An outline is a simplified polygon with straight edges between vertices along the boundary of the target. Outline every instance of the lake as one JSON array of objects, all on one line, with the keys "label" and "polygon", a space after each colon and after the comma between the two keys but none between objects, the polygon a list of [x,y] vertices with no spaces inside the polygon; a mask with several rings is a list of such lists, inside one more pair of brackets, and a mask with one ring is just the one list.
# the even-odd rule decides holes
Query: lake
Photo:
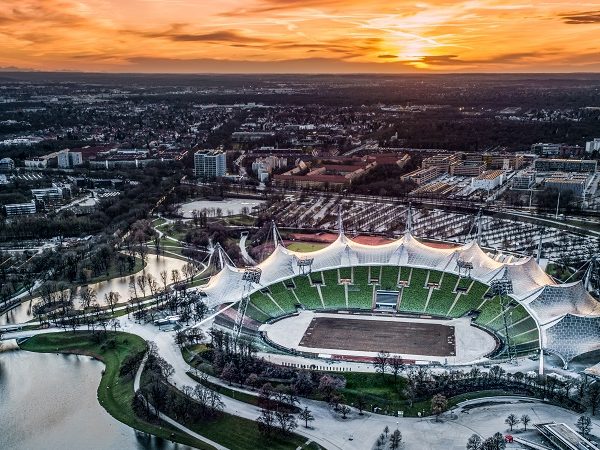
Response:
[{"label": "lake", "polygon": [[0,353],[0,448],[15,450],[45,449],[49,450],[78,449],[94,450],[141,449],[187,450],[189,447],[173,443],[139,432],[116,420],[102,408],[97,399],[97,390],[104,364],[86,356],[47,354],[17,350]]}]

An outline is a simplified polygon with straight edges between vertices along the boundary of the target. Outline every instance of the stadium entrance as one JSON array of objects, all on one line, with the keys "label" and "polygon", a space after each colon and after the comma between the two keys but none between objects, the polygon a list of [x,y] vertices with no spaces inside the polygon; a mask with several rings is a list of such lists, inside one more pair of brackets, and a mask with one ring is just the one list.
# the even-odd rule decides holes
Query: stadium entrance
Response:
[{"label": "stadium entrance", "polygon": [[377,290],[376,293],[375,309],[395,311],[397,306],[399,295],[399,291],[387,290]]}]

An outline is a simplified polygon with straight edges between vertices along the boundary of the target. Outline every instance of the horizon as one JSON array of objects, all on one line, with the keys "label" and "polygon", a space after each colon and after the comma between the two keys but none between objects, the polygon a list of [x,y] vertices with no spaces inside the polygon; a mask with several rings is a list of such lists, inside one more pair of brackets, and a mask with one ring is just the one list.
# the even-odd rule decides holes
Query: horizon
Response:
[{"label": "horizon", "polygon": [[25,71],[104,73],[236,74],[325,74],[534,73],[600,73],[600,49],[595,43],[600,16],[600,4],[588,1],[573,5],[562,0],[527,4],[514,1],[483,0],[454,2],[439,0],[391,5],[384,1],[338,0],[229,0],[219,3],[184,0],[149,1],[145,0],[6,0],[0,10],[0,66]]}]

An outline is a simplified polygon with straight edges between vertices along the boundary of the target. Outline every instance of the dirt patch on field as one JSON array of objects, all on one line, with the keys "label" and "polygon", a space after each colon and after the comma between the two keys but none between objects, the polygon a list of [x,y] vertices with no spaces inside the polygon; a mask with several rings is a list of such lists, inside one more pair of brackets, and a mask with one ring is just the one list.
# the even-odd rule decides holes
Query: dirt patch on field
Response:
[{"label": "dirt patch on field", "polygon": [[300,346],[311,348],[334,349],[374,352],[385,351],[396,354],[404,354],[442,357],[447,356],[455,356],[456,352],[454,327],[440,324],[393,321],[363,320],[322,317],[317,317],[312,320],[301,341]]}]

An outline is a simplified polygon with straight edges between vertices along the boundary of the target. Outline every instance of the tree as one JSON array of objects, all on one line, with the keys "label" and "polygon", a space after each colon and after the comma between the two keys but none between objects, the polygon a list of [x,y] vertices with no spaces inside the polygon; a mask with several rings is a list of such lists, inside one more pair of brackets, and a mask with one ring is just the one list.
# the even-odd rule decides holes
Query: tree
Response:
[{"label": "tree", "polygon": [[591,423],[591,417],[581,415],[578,419],[576,423],[576,426],[578,430],[579,430],[583,437],[587,437],[590,434],[592,426]]},{"label": "tree", "polygon": [[401,443],[402,439],[402,435],[400,431],[399,430],[395,430],[392,434],[390,438],[390,448],[394,450],[398,449]]},{"label": "tree", "polygon": [[366,397],[362,393],[358,395],[356,399],[356,406],[359,410],[359,415],[363,415],[363,411],[365,407],[367,404]]},{"label": "tree", "polygon": [[91,305],[91,304],[95,302],[96,298],[96,292],[94,289],[87,287],[89,286],[85,286],[81,288],[80,293],[80,300],[83,310],[88,309]]},{"label": "tree", "polygon": [[505,420],[505,422],[510,428],[511,433],[513,431],[513,427],[519,423],[520,421],[520,419],[514,414],[509,414]]},{"label": "tree", "polygon": [[446,410],[448,402],[446,397],[441,394],[437,394],[432,397],[431,404],[431,408],[432,412],[436,415],[436,421],[439,421],[439,416]]},{"label": "tree", "polygon": [[304,409],[300,411],[299,416],[299,418],[305,422],[305,428],[309,428],[308,426],[308,422],[311,422],[315,420],[311,410],[309,410],[307,406]]},{"label": "tree", "polygon": [[502,434],[500,433],[495,433],[492,437],[488,438],[483,442],[481,446],[481,450],[505,450],[506,444]]},{"label": "tree", "polygon": [[586,404],[591,408],[592,416],[596,414],[596,410],[600,405],[600,383],[593,383],[587,387],[587,391],[584,399]]},{"label": "tree", "polygon": [[384,374],[385,376],[385,372],[388,365],[388,362],[390,355],[388,352],[384,351],[380,351],[375,358],[373,364],[377,373],[381,373],[383,377]]},{"label": "tree", "polygon": [[347,415],[351,410],[349,406],[341,404],[343,405],[340,405],[339,410],[342,415],[342,419],[346,419],[347,417]]},{"label": "tree", "polygon": [[390,358],[388,364],[394,377],[394,382],[396,385],[398,375],[403,369],[404,368],[404,364],[402,358],[398,355],[397,355]]},{"label": "tree", "polygon": [[286,410],[276,410],[275,413],[275,417],[277,421],[278,427],[283,434],[288,434],[292,432],[292,431],[298,427],[297,422],[295,417]]},{"label": "tree", "polygon": [[136,281],[138,286],[142,292],[142,297],[145,297],[146,295],[147,278],[143,275],[141,275],[137,277]]},{"label": "tree", "polygon": [[524,430],[527,431],[527,425],[531,422],[531,418],[526,414],[525,414],[521,416],[520,420],[524,427]]},{"label": "tree", "polygon": [[256,421],[258,426],[259,432],[266,437],[270,437],[275,429],[276,425],[276,418],[274,413],[271,409],[261,408],[261,414]]},{"label": "tree", "polygon": [[117,292],[110,291],[109,293],[105,294],[105,301],[111,310],[111,312],[114,316],[114,309],[115,307],[118,303],[120,296],[121,295]]},{"label": "tree", "polygon": [[476,434],[473,434],[468,440],[466,445],[466,449],[469,450],[480,450],[483,442],[480,436]]}]

